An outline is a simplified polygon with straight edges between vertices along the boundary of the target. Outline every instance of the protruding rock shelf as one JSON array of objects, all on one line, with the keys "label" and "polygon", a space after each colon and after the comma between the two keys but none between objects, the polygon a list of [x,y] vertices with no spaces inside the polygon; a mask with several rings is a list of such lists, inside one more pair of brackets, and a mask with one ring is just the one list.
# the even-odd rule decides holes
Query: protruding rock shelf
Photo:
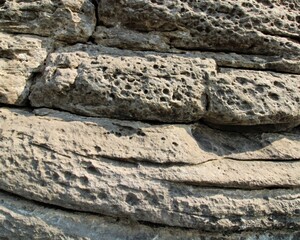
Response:
[{"label": "protruding rock shelf", "polygon": [[[57,205],[62,207],[114,216],[122,216],[137,220],[174,226],[200,229],[207,231],[219,231],[264,229],[266,225],[278,228],[284,225],[299,225],[299,207],[300,161],[290,161],[299,159],[299,129],[289,134],[246,135],[234,133],[226,133],[199,126],[154,126],[137,123],[78,117],[54,111],[40,110],[35,115],[26,111],[2,109],[1,114],[2,137],[0,145],[1,149],[1,188],[33,200]],[[281,152],[283,146],[287,146],[287,152]]]}]

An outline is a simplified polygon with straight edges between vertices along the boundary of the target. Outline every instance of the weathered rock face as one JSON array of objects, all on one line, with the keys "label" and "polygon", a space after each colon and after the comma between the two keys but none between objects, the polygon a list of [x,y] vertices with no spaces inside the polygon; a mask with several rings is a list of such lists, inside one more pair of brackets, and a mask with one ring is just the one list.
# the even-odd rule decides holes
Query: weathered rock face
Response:
[{"label": "weathered rock face", "polygon": [[[132,30],[144,32],[150,32],[151,35],[147,36],[148,40],[155,38],[153,35],[157,35],[163,43],[170,47],[186,49],[212,50],[271,55],[286,55],[295,54],[299,55],[300,50],[299,37],[299,10],[300,6],[298,1],[294,0],[286,2],[252,0],[228,1],[216,0],[218,1],[207,0],[203,1],[163,0],[154,1],[146,0],[139,1],[129,0],[120,1],[116,0],[101,0],[98,9],[100,21],[103,25],[108,27],[121,26]],[[104,43],[108,40],[104,38]]]},{"label": "weathered rock face", "polygon": [[44,73],[33,86],[30,98],[32,105],[36,107],[54,107],[89,116],[96,116],[140,120],[156,120],[164,122],[187,122],[196,121],[204,118],[209,122],[219,124],[239,125],[286,124],[293,127],[300,123],[300,93],[299,89],[300,75],[245,70],[223,69],[217,73],[214,59],[201,59],[199,55],[183,55],[157,54],[149,52],[136,52],[111,49],[89,45],[78,45],[73,47],[62,48],[49,56]]},{"label": "weathered rock face", "polygon": [[46,0],[30,1],[8,0],[2,0],[0,4],[0,31],[14,33],[18,33],[32,34],[41,36],[45,36],[71,43],[82,42],[86,42],[93,32],[96,22],[94,6],[90,0],[78,0],[74,1],[66,0]]},{"label": "weathered rock face", "polygon": [[111,0],[42,0],[36,1],[0,0],[0,239],[202,239],[220,240],[225,239],[300,239],[300,41],[299,23],[300,6],[298,1],[252,0],[227,1]]},{"label": "weathered rock face", "polygon": [[[226,230],[244,228],[245,230],[260,229],[272,223],[272,227],[279,227],[286,224],[299,224],[297,210],[300,203],[298,188],[300,181],[300,162],[269,162],[251,163],[250,160],[265,159],[275,160],[274,156],[282,160],[299,159],[299,130],[289,134],[270,134],[259,136],[224,133],[199,126],[192,127],[195,138],[188,134],[192,130],[187,126],[161,127],[128,122],[100,120],[76,117],[68,114],[43,110],[36,113],[42,116],[36,116],[26,111],[1,109],[2,140],[1,145],[1,159],[5,159],[1,164],[1,185],[3,190],[16,192],[28,198],[78,210],[100,213],[112,216],[124,216],[137,220],[204,230]],[[272,190],[259,189],[274,186],[292,189]],[[244,144],[244,148],[227,144],[230,139],[236,143]],[[289,150],[285,153],[281,152],[283,144]],[[167,163],[180,163],[184,165],[163,165]],[[233,190],[229,188],[252,189],[254,190]],[[262,146],[268,142],[275,141],[269,146]],[[287,220],[284,216],[296,216]],[[261,143],[254,143],[260,138]],[[76,134],[79,128],[81,135]],[[183,138],[185,142],[177,139]],[[280,177],[275,176],[280,172]],[[18,126],[17,130],[12,126]],[[271,219],[277,219],[275,223]],[[209,161],[205,164],[198,164]]]},{"label": "weathered rock face", "polygon": [[176,56],[127,51],[127,52],[88,45],[77,45],[77,46],[59,50],[49,56],[44,74],[33,87],[30,98],[32,106],[39,107],[54,107],[89,116],[98,116],[144,120],[157,120],[165,122],[187,122],[199,120],[204,113],[207,99],[205,93],[205,82],[209,74],[214,74],[215,64],[213,60],[202,60],[195,57]]},{"label": "weathered rock face", "polygon": [[28,100],[29,90],[31,84],[33,80],[34,75],[40,71],[48,53],[54,50],[55,43],[49,39],[35,36],[23,35],[13,35],[0,32],[0,103],[22,105]]},{"label": "weathered rock face", "polygon": [[126,239],[133,240],[140,239],[151,240],[155,239],[170,240],[191,239],[200,240],[204,239],[213,240],[257,239],[258,234],[261,238],[270,239],[279,239],[290,238],[297,239],[300,235],[300,231],[289,231],[285,232],[279,231],[269,231],[252,233],[246,232],[232,234],[218,233],[206,233],[193,230],[178,229],[165,227],[153,227],[140,224],[133,221],[116,219],[109,217],[102,217],[98,215],[87,214],[62,210],[48,206],[41,205],[15,197],[6,193],[0,192],[0,207],[1,211],[0,218],[0,236],[4,239],[24,239],[28,240],[35,239],[90,239],[94,240],[103,239]]}]

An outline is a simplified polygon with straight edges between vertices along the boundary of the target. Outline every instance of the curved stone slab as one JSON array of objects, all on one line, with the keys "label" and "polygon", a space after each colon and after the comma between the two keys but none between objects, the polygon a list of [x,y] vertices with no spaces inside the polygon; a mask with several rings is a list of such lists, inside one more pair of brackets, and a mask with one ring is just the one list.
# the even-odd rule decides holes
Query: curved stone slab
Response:
[{"label": "curved stone slab", "polygon": [[95,240],[104,239],[108,240],[123,239],[134,240],[138,239],[149,240],[157,239],[164,240],[174,240],[189,239],[200,240],[204,239],[211,240],[232,240],[240,238],[250,239],[256,239],[258,236],[262,238],[278,240],[288,237],[292,237],[296,239],[300,237],[300,232],[294,229],[286,230],[255,232],[227,233],[228,234],[201,232],[190,229],[178,229],[159,226],[149,226],[123,219],[118,219],[87,213],[71,212],[65,209],[58,209],[52,206],[47,206],[34,202],[29,201],[0,191],[0,238],[9,239],[17,239],[21,237],[23,240],[42,239],[88,239]]},{"label": "curved stone slab", "polygon": [[81,42],[86,42],[92,34],[96,24],[95,8],[91,1],[87,0],[78,0],[74,1],[64,0],[47,0],[29,1],[7,0],[3,0],[0,4],[0,31],[12,33],[34,34],[35,35],[51,37],[57,40],[65,41],[70,43]]},{"label": "curved stone slab", "polygon": [[195,186],[181,180],[177,181],[159,180],[159,176],[155,177],[140,172],[138,164],[122,163],[102,159],[94,159],[72,155],[66,156],[31,145],[25,144],[29,147],[25,151],[18,146],[13,152],[5,149],[6,154],[2,156],[0,178],[0,188],[30,199],[74,210],[92,212],[111,216],[126,217],[135,220],[180,227],[194,228],[207,231],[256,230],[282,228],[299,227],[299,216],[300,192],[299,188],[288,189],[279,187],[259,190],[242,190],[213,187],[203,187]]},{"label": "curved stone slab", "polygon": [[14,138],[15,133],[22,138],[25,145],[21,148],[27,148],[27,143],[39,148],[55,152],[63,156],[75,155],[93,158],[106,158],[134,162],[150,162],[158,164],[197,164],[213,160],[228,158],[240,160],[300,160],[300,141],[299,128],[290,133],[275,133],[245,134],[230,132],[224,132],[212,129],[202,125],[153,125],[136,122],[131,122],[105,119],[87,118],[48,109],[35,110],[34,114],[23,110],[2,108],[0,112],[0,121],[2,128],[2,147],[9,147],[19,140]]},{"label": "curved stone slab", "polygon": [[300,49],[299,38],[300,40],[299,21],[299,2],[296,0],[286,2],[270,1],[248,0],[234,1],[236,0],[224,1],[220,0],[216,1],[209,0],[201,1],[185,1],[179,0],[155,1],[145,0],[139,1],[127,0],[123,1],[113,0],[101,0],[98,8],[100,23],[108,27],[118,26],[122,26],[131,30],[153,33],[167,39],[163,43],[175,48],[199,50],[211,50],[270,55],[299,55]]}]

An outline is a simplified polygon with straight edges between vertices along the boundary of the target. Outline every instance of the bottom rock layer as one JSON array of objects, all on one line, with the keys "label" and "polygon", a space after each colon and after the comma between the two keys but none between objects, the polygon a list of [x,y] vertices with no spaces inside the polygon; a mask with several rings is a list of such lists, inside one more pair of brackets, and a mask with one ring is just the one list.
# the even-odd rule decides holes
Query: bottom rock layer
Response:
[{"label": "bottom rock layer", "polygon": [[300,238],[300,231],[293,231],[289,230],[281,231],[251,232],[229,233],[217,234],[201,232],[189,229],[182,229],[143,224],[125,219],[120,219],[79,212],[73,212],[63,209],[58,209],[52,206],[46,206],[43,204],[26,200],[4,192],[0,192],[0,239],[20,239],[24,240],[29,239],[91,239],[99,240],[103,239],[108,240],[124,240],[122,239],[131,240],[139,239],[148,240],[168,240],[191,239],[196,240],[205,239],[209,240],[238,239],[249,239],[253,240],[264,239],[291,239],[295,240]]}]

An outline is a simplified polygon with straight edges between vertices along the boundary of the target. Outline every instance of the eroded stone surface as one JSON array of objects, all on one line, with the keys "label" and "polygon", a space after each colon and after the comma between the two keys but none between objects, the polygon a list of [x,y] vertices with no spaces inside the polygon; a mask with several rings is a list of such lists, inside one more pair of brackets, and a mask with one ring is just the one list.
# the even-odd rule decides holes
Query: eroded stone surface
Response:
[{"label": "eroded stone surface", "polygon": [[88,45],[79,45],[73,47],[63,48],[49,56],[44,74],[33,87],[30,98],[32,106],[39,107],[54,107],[89,116],[98,116],[125,119],[146,120],[156,120],[164,122],[188,122],[200,119],[206,110],[205,82],[209,74],[214,74],[216,66],[214,60],[206,59],[205,60],[189,56],[172,55],[127,51]]},{"label": "eroded stone surface", "polygon": [[129,29],[144,32],[150,32],[168,40],[163,42],[171,47],[186,49],[191,49],[227,51],[271,55],[299,55],[300,50],[299,37],[299,2],[295,0],[288,2],[249,0],[236,1],[232,0],[228,1],[214,1],[210,0],[202,1],[183,1],[179,0],[155,1],[145,0],[136,2],[132,0],[118,1],[105,0],[100,2],[98,10],[101,24],[109,27],[116,26],[123,26]]},{"label": "eroded stone surface", "polygon": [[[169,138],[173,135],[167,127],[143,125],[139,123],[132,124],[128,122],[99,120],[80,117],[44,109],[37,111],[38,116],[23,110],[10,110],[1,108],[1,141],[0,188],[34,200],[57,205],[67,208],[116,216],[126,216],[132,219],[174,226],[194,228],[210,231],[252,229],[283,228],[287,226],[295,227],[299,226],[299,214],[297,210],[300,203],[299,180],[299,161],[282,161],[287,160],[281,151],[284,143],[294,142],[294,148],[287,146],[289,154],[299,154],[299,133],[279,136],[279,140],[275,141],[277,134],[268,134],[262,138],[274,142],[278,149],[277,156],[271,145],[257,150],[269,155],[270,159],[280,159],[280,162],[264,162],[260,161],[248,162],[222,159],[195,165],[167,164],[171,162],[188,163],[185,158],[188,154],[199,153],[199,150],[186,148],[180,156],[181,142],[177,142],[176,157],[168,149]],[[225,152],[233,149],[225,141],[246,143],[243,137],[239,138],[233,134],[224,140],[220,130],[218,134],[196,126],[189,137],[180,135],[181,126],[173,134],[189,143],[193,134],[197,140],[203,156],[206,151],[207,156],[233,154],[243,156],[243,153]],[[249,156],[255,159],[253,144],[244,150],[244,157]],[[145,135],[130,134],[137,125]],[[141,156],[152,156],[154,164],[144,162]],[[156,136],[166,139],[166,147],[159,143]],[[103,127],[108,132],[113,129],[118,131],[109,134],[103,133]],[[165,162],[157,162],[165,157],[169,160]],[[216,147],[208,149],[208,143]],[[278,143],[282,137],[284,140],[283,144]],[[275,185],[278,189],[272,189]]]},{"label": "eroded stone surface", "polygon": [[208,82],[208,93],[209,103],[208,112],[205,117],[208,122],[220,124],[253,125],[278,123],[277,124],[287,123],[296,126],[300,123],[300,75],[283,74],[271,72],[264,72],[249,70],[221,69],[216,79]]},{"label": "eroded stone surface", "polygon": [[[172,181],[160,178],[162,174],[152,176],[145,171],[139,171],[145,167],[137,164],[115,161],[99,158],[93,158],[71,154],[66,155],[31,144],[20,136],[20,140],[15,140],[12,151],[3,145],[1,155],[1,189],[18,194],[27,198],[64,207],[71,209],[98,213],[106,215],[125,216],[132,219],[173,226],[195,228],[210,231],[241,230],[252,230],[263,229],[284,228],[288,226],[292,228],[299,228],[299,213],[300,195],[299,188],[283,189],[278,188],[267,190],[242,190],[213,187],[209,188],[190,185],[188,181],[192,178],[186,177],[187,182],[184,182],[184,177],[178,181],[173,177]],[[181,173],[175,171],[170,176]],[[287,181],[290,175],[285,175]]]},{"label": "eroded stone surface", "polygon": [[80,213],[76,212],[71,212],[67,210],[61,210],[48,206],[49,207],[42,206],[36,202],[35,203],[1,192],[0,195],[0,238],[9,239],[22,239],[26,240],[39,239],[90,239],[94,240],[105,239],[109,240],[122,239],[134,240],[138,239],[151,240],[155,239],[166,240],[172,240],[189,239],[200,240],[204,239],[211,240],[234,240],[239,238],[252,239],[258,239],[258,234],[262,238],[277,240],[287,237],[293,237],[296,239],[300,237],[299,231],[292,230],[255,232],[231,233],[224,234],[201,232],[189,229],[185,230],[165,227],[154,227],[148,226],[127,220],[104,217],[97,215]]},{"label": "eroded stone surface", "polygon": [[217,73],[215,60],[201,55],[204,59],[195,54],[161,54],[150,52],[127,51],[103,47],[80,44],[72,47],[62,48],[49,56],[44,74],[34,85],[30,96],[31,104],[36,107],[43,107],[58,108],[84,115],[137,120],[155,120],[163,122],[186,122],[197,121],[203,118],[210,123],[224,125],[261,125],[265,124],[278,125],[282,124],[283,129],[297,126],[300,122],[300,90],[300,75],[294,74],[277,73],[269,71],[243,70],[231,68],[221,68]]},{"label": "eroded stone surface", "polygon": [[181,50],[170,47],[168,38],[164,37],[156,32],[138,32],[117,26],[109,28],[99,25],[93,35],[96,43],[99,44],[110,47],[115,47],[123,49],[140,50],[188,54],[194,54],[200,58],[210,58],[214,59],[219,67],[226,67],[257,70],[269,70],[271,71],[300,74],[300,57],[292,56],[287,56],[283,57],[277,56],[253,55],[219,52],[191,51]]},{"label": "eroded stone surface", "polygon": [[34,74],[42,71],[47,54],[54,49],[55,43],[49,39],[35,36],[25,35],[15,35],[3,33],[0,32],[0,103],[19,105],[23,105],[26,101],[29,93],[29,89],[33,79]]},{"label": "eroded stone surface", "polygon": [[[127,161],[162,163],[177,163],[196,164],[216,159],[229,158],[244,160],[296,160],[300,158],[300,142],[299,129],[295,129],[292,133],[277,133],[245,134],[226,132],[211,129],[202,125],[153,125],[140,123],[105,119],[87,118],[47,109],[35,110],[35,114],[22,110],[1,108],[2,137],[6,139],[3,144],[8,147],[14,142],[14,133],[22,137],[25,143],[32,144],[39,148],[56,152],[62,155],[76,154],[93,158],[103,157]],[[19,126],[18,130],[13,126]]]},{"label": "eroded stone surface", "polygon": [[0,10],[0,30],[5,32],[14,33],[19,33],[32,34],[54,38],[58,40],[66,41],[70,43],[81,42],[86,42],[92,34],[96,24],[95,9],[91,1],[87,0],[78,0],[74,1],[66,0],[47,0],[29,1],[7,0],[1,1]]}]

